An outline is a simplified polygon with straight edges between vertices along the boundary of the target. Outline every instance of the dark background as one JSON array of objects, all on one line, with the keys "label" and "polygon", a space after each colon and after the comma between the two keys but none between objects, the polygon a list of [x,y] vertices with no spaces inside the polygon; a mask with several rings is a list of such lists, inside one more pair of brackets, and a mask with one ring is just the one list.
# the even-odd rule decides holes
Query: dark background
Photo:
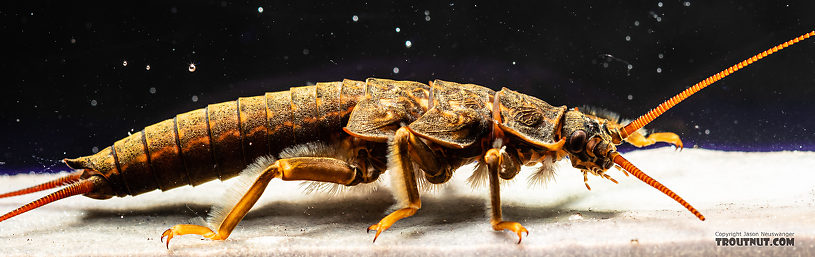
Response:
[{"label": "dark background", "polygon": [[[58,2],[44,3],[7,3],[0,10],[2,34],[0,125],[0,173],[51,172],[68,169],[58,160],[90,154],[150,124],[208,104],[326,81],[373,77],[426,81],[436,78],[483,85],[495,89],[505,86],[557,105],[577,106],[590,105],[609,109],[634,119],[666,99],[706,77],[770,47],[815,29],[814,1],[746,1],[646,1],[611,4],[571,1],[539,3],[434,1],[406,3],[333,3],[301,1],[288,4],[269,2],[192,1],[171,3],[146,1],[130,4]],[[707,88],[656,120],[647,128],[680,133],[687,147],[744,151],[815,150],[815,121],[811,105],[815,92],[815,40],[810,39],[774,55]],[[191,63],[197,67],[193,73],[188,70]]]}]

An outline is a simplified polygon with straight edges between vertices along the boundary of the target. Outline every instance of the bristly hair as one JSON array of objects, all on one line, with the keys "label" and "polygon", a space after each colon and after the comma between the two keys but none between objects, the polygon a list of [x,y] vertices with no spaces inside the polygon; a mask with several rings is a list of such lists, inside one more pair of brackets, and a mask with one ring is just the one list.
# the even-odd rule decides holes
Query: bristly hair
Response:
[{"label": "bristly hair", "polygon": [[548,154],[540,163],[538,169],[532,174],[528,178],[528,184],[530,187],[539,186],[546,186],[550,181],[554,181],[555,177],[556,169],[554,157]]},{"label": "bristly hair", "polygon": [[[600,118],[615,122],[616,123],[622,125],[630,123],[633,120],[623,118],[617,113],[604,108],[592,106],[585,105],[579,108],[582,113],[594,116]],[[641,128],[636,131],[640,133],[644,136],[647,136],[648,132],[645,128]]]},{"label": "bristly hair", "polygon": [[239,176],[231,181],[231,185],[227,187],[227,191],[222,195],[221,199],[214,204],[210,212],[206,221],[207,224],[211,229],[216,230],[223,222],[232,209],[240,200],[254,183],[261,173],[263,171],[268,167],[274,164],[277,160],[272,156],[262,156],[257,158],[255,162],[249,165],[241,172]]},{"label": "bristly hair", "polygon": [[579,108],[580,112],[600,118],[616,122],[617,123],[621,122],[620,115],[617,113],[603,108],[592,106],[585,105]]}]

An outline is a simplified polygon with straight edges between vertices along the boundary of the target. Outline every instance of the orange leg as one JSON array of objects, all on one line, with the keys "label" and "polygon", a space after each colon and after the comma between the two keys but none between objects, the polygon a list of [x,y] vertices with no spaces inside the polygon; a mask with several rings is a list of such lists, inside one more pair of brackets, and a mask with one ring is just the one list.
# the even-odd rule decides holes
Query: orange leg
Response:
[{"label": "orange leg", "polygon": [[373,240],[375,242],[380,233],[390,228],[392,224],[401,219],[414,215],[417,210],[421,208],[421,201],[419,197],[418,189],[413,169],[413,165],[408,152],[410,133],[407,129],[403,127],[396,131],[393,143],[392,150],[390,153],[391,165],[396,167],[389,167],[390,172],[393,172],[392,184],[395,186],[395,192],[398,203],[404,207],[391,213],[382,219],[377,223],[367,228],[367,231],[375,230],[376,234]]},{"label": "orange leg", "polygon": [[189,234],[196,234],[214,240],[226,240],[233,230],[257,201],[273,178],[279,178],[285,180],[303,180],[329,182],[347,185],[354,181],[358,170],[343,161],[331,158],[319,157],[297,157],[278,160],[261,171],[254,182],[236,204],[221,216],[216,219],[218,223],[216,231],[204,226],[185,224],[176,225],[165,231],[162,235],[162,240],[167,237],[166,245],[169,249],[169,241],[175,236]]},{"label": "orange leg", "polygon": [[489,171],[490,201],[491,199],[491,224],[493,229],[497,231],[501,231],[505,229],[515,232],[519,239],[519,245],[522,239],[522,235],[524,232],[528,236],[529,232],[520,223],[512,221],[504,221],[502,218],[502,212],[500,200],[500,192],[499,171],[502,161],[512,161],[510,160],[502,160],[500,152],[496,149],[489,149],[483,158],[487,164]]},{"label": "orange leg", "polygon": [[679,136],[674,133],[669,132],[665,132],[655,133],[649,134],[647,138],[638,132],[632,132],[625,140],[629,143],[637,147],[641,147],[648,146],[654,144],[658,142],[664,142],[669,143],[675,146],[679,149],[682,149],[683,147],[682,141],[680,140]]}]

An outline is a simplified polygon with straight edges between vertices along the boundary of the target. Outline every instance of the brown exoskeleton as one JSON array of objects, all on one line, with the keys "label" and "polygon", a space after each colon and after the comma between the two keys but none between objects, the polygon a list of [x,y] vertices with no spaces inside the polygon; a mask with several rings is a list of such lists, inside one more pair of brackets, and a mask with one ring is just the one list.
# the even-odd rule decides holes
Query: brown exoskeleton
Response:
[{"label": "brown exoskeleton", "polygon": [[792,44],[815,35],[813,31],[747,59],[687,89],[625,126],[580,110],[553,106],[539,99],[504,88],[497,92],[485,87],[437,80],[428,84],[416,82],[374,79],[325,83],[210,105],[152,125],[92,155],[64,161],[76,172],[44,184],[0,195],[0,198],[30,193],[67,185],[62,189],[1,216],[1,221],[63,198],[80,194],[97,199],[140,194],[157,189],[166,190],[185,185],[196,185],[215,179],[225,180],[242,173],[248,187],[223,209],[216,209],[210,219],[210,227],[187,224],[176,225],[162,233],[168,243],[176,235],[196,234],[215,240],[226,239],[263,192],[271,179],[316,181],[351,186],[374,182],[386,171],[391,173],[393,189],[400,208],[367,229],[377,231],[374,240],[398,220],[414,215],[421,205],[417,184],[423,180],[435,184],[448,182],[455,170],[468,163],[477,162],[473,177],[487,177],[490,190],[492,229],[511,230],[521,239],[526,230],[520,223],[501,219],[500,180],[514,179],[523,165],[541,163],[540,174],[549,175],[554,162],[567,156],[584,175],[585,182],[590,174],[615,181],[605,172],[616,164],[629,173],[676,200],[701,220],[705,217],[673,192],[635,167],[615,150],[624,140],[638,147],[664,141],[682,147],[679,137],[672,133],[655,133],[646,137],[637,131],[673,106],[712,83],[749,64]]}]

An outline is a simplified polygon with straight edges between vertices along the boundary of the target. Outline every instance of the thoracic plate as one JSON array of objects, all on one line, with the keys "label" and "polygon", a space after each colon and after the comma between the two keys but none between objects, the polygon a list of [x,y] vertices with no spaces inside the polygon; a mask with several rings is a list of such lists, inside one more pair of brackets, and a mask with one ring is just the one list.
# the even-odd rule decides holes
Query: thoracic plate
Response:
[{"label": "thoracic plate", "polygon": [[500,125],[501,129],[508,133],[516,136],[530,143],[538,145],[550,144],[556,142],[557,125],[566,109],[566,106],[555,107],[539,99],[504,88],[496,94],[501,105],[501,111],[502,121]]}]

